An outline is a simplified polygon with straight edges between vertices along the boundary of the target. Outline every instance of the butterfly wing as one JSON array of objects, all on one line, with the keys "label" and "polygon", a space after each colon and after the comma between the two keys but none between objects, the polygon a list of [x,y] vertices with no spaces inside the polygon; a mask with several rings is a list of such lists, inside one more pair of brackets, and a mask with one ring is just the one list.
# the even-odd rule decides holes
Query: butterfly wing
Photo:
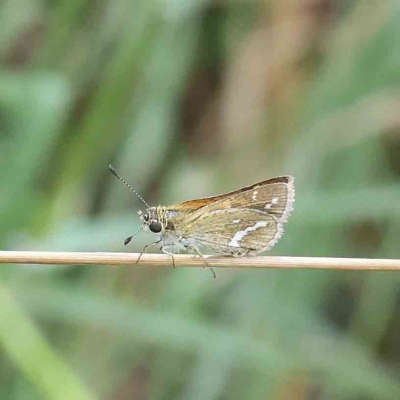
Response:
[{"label": "butterfly wing", "polygon": [[[257,209],[268,213],[278,218],[278,220],[286,220],[292,210],[294,201],[294,178],[291,176],[283,176],[270,179],[224,194],[195,200],[190,200],[179,204],[178,208],[184,210],[191,210],[200,212],[192,214],[192,218],[196,218],[201,213],[224,207],[233,208],[242,208]],[[206,211],[205,207],[208,207]]]},{"label": "butterfly wing", "polygon": [[[188,219],[195,220],[205,213],[217,210],[223,210],[231,208],[250,209],[265,212],[275,217],[279,222],[286,222],[293,208],[294,198],[295,194],[293,177],[288,176],[273,178],[230,193],[205,199],[200,199],[199,202],[208,201],[205,205],[197,208],[192,205],[194,211],[188,215]],[[194,200],[180,204],[178,208],[184,207],[188,203],[195,203],[198,201]]]},{"label": "butterfly wing", "polygon": [[[203,199],[188,201],[177,206],[166,208],[172,211],[171,218],[174,227],[188,243],[199,243],[211,248],[221,254],[242,255],[246,254],[253,255],[265,250],[269,250],[279,239],[283,233],[283,225],[287,220],[293,207],[294,199],[294,179],[290,176],[284,176],[263,181],[230,193]],[[175,212],[176,216],[172,218]]]},{"label": "butterfly wing", "polygon": [[277,221],[275,217],[263,211],[246,209],[227,209],[225,210],[216,210],[209,213],[204,213],[190,225],[187,228],[184,236],[190,242],[198,243],[204,246],[209,247],[218,253],[238,256],[247,254],[251,255],[271,248],[283,234],[282,224]]}]

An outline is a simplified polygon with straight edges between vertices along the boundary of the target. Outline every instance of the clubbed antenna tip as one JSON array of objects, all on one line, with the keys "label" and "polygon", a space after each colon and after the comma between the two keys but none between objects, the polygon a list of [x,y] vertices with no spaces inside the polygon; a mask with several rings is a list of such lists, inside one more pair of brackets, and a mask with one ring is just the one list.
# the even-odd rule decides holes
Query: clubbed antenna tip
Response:
[{"label": "clubbed antenna tip", "polygon": [[134,236],[135,235],[133,235],[129,237],[124,240],[124,244],[125,246],[129,244]]},{"label": "clubbed antenna tip", "polygon": [[109,167],[109,169],[113,175],[117,177],[119,180],[120,178],[117,173],[114,167],[110,164]]}]

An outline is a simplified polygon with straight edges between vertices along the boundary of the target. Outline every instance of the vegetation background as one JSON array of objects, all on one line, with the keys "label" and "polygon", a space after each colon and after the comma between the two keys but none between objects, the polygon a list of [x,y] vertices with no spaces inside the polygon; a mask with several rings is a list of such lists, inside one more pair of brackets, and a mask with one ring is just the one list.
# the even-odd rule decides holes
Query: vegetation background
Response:
[{"label": "vegetation background", "polygon": [[[3,0],[0,4],[0,241],[2,249],[60,251],[139,251],[152,237],[141,233],[126,249],[121,242],[140,227],[136,212],[143,204],[107,171],[109,162],[152,204],[166,204],[216,194],[277,175],[294,174],[297,185],[297,200],[286,233],[272,254],[304,256],[399,257],[400,211],[400,2],[393,0],[53,0]],[[0,399],[35,399],[186,400],[242,399],[301,400],[363,400],[400,398],[400,273],[218,269],[215,281],[208,270],[134,267],[32,266],[3,265],[0,270]]]}]

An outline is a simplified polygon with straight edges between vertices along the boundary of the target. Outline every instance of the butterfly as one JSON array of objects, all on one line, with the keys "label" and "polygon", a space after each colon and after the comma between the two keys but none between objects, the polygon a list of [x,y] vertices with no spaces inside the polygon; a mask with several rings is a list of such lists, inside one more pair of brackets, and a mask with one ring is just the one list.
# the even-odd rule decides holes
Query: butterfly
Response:
[{"label": "butterfly", "polygon": [[[173,254],[183,250],[192,250],[203,259],[206,265],[210,265],[202,254],[200,248],[210,248],[215,254],[237,257],[252,256],[271,249],[283,235],[283,227],[292,212],[295,198],[294,178],[290,176],[275,177],[231,192],[211,197],[186,201],[177,205],[151,207],[127,182],[118,175],[114,168],[110,165],[110,171],[134,192],[146,206],[146,211],[137,211],[142,225],[140,230],[147,229],[158,235],[158,239],[144,247],[137,261],[149,247],[159,245],[162,252],[171,256],[175,266]],[[124,240],[126,246],[138,232]]]}]

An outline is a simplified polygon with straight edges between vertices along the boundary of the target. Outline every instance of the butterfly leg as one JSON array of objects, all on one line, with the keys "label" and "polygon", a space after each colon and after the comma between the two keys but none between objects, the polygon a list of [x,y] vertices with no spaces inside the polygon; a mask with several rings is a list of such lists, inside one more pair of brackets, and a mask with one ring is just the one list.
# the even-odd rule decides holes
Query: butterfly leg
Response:
[{"label": "butterfly leg", "polygon": [[247,249],[243,251],[238,251],[234,253],[232,253],[232,256],[235,257],[244,257],[250,255],[251,255],[250,249]]},{"label": "butterfly leg", "polygon": [[168,255],[172,258],[173,268],[176,268],[175,259],[173,255],[173,251],[168,250],[174,248],[171,246],[166,245],[168,246],[162,246],[161,248],[162,252]]},{"label": "butterfly leg", "polygon": [[214,270],[205,258],[199,251],[196,247],[192,246],[190,248],[194,250],[201,259],[202,259],[206,266],[210,269],[212,273],[214,278],[216,278],[216,274]]},{"label": "butterfly leg", "polygon": [[144,247],[137,260],[136,263],[140,263],[139,262],[140,259],[147,249],[148,248],[155,245],[160,243],[161,241],[161,239],[157,241],[144,246]]}]

